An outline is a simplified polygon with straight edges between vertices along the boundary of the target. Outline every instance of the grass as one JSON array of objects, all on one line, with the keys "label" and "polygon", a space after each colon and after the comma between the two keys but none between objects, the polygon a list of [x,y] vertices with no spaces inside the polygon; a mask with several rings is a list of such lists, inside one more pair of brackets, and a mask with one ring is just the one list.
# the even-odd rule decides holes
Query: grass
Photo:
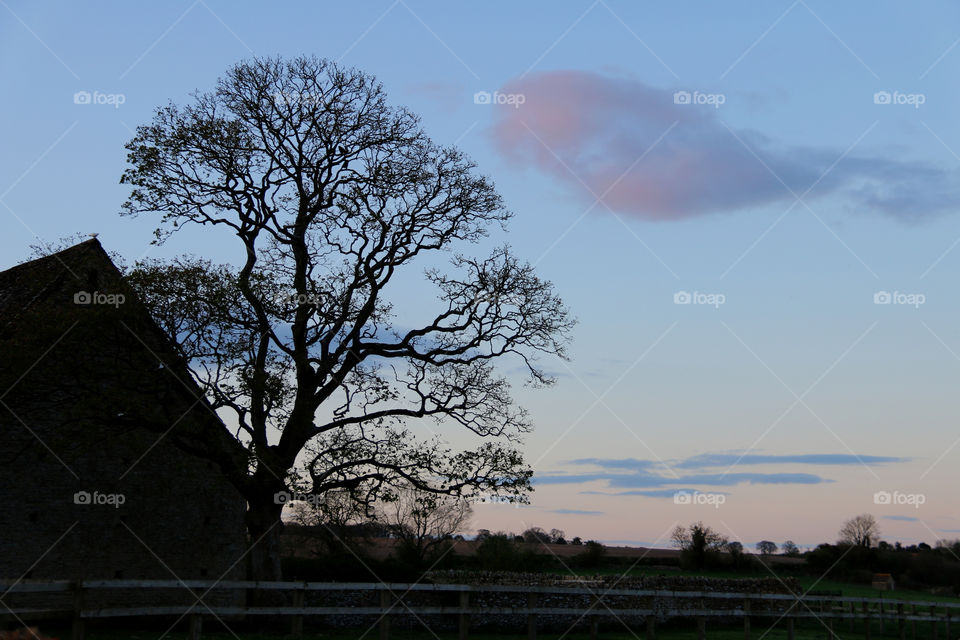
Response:
[{"label": "grass", "polygon": [[844,597],[880,598],[894,600],[913,600],[935,602],[958,602],[958,598],[950,596],[936,595],[927,592],[915,590],[898,590],[891,592],[884,592],[873,589],[870,585],[840,582],[825,580],[818,580],[814,577],[800,576],[798,580],[804,590],[825,591],[840,591]]},{"label": "grass", "polygon": [[[935,602],[958,602],[958,598],[952,596],[936,595],[917,590],[898,590],[891,592],[884,592],[874,589],[870,585],[835,581],[809,576],[796,576],[780,575],[784,578],[791,577],[796,578],[804,592],[813,590],[814,594],[821,591],[838,592],[844,597],[881,598],[893,600],[911,600]],[[598,569],[579,569],[574,571],[579,575],[589,576],[593,575],[614,576],[624,575],[631,577],[664,575],[669,576],[699,576],[717,578],[755,578],[774,577],[771,573],[759,571],[750,573],[704,570],[696,573],[675,568],[634,567],[625,573],[626,567],[605,567]]]},{"label": "grass", "polygon": [[706,570],[694,573],[677,568],[640,566],[634,567],[625,573],[626,567],[607,566],[595,569],[574,569],[575,574],[589,576],[597,575],[604,576],[611,576],[626,575],[631,577],[638,576],[656,576],[660,575],[673,576],[683,575],[688,576],[696,576],[720,578],[730,578],[761,577],[768,574],[755,574],[727,571],[710,571]]}]

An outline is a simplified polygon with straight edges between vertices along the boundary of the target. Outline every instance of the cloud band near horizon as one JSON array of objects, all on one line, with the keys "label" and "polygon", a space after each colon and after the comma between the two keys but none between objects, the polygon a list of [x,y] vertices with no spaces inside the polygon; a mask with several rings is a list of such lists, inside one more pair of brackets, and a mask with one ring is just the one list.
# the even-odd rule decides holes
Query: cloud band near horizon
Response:
[{"label": "cloud band near horizon", "polygon": [[[534,477],[534,482],[540,484],[567,484],[593,482],[604,482],[608,488],[629,490],[609,495],[635,495],[651,497],[668,497],[681,490],[692,491],[691,486],[712,487],[729,487],[743,484],[762,485],[800,484],[805,485],[835,482],[818,474],[790,472],[731,472],[730,468],[743,465],[823,465],[827,466],[880,465],[907,462],[909,458],[898,457],[848,454],[743,454],[735,452],[702,454],[668,462],[630,458],[615,459],[597,458],[582,458],[569,461],[568,465],[600,467],[600,470],[583,473],[555,473],[539,474]],[[701,473],[677,474],[674,469],[701,471]],[[706,473],[702,471],[727,467],[723,472]]]}]

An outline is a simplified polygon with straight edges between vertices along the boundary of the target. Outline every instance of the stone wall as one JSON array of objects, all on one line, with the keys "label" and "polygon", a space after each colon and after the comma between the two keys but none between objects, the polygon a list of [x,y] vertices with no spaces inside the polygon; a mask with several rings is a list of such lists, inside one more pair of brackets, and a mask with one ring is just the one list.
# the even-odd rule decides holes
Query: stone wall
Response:
[{"label": "stone wall", "polygon": [[[74,304],[76,291],[113,292],[119,285],[119,274],[99,244],[92,241],[0,274],[0,439],[0,580],[31,579],[240,579],[244,578],[245,503],[214,464],[174,446],[174,438],[215,426],[197,388],[184,387],[183,376],[174,375],[176,358],[169,344],[134,299],[117,306]],[[194,601],[185,589],[174,595],[112,592],[103,596],[105,603]],[[237,597],[225,592],[213,597],[222,602],[235,602]],[[10,595],[7,602],[24,597]]]},{"label": "stone wall", "polygon": [[[589,589],[600,595],[609,589],[624,590],[691,591],[758,594],[801,592],[799,583],[794,578],[771,578],[720,579],[695,576],[645,576],[621,578],[617,576],[571,577],[550,574],[497,572],[445,571],[429,573],[422,583],[519,587],[546,586],[574,589]],[[612,609],[655,609],[658,622],[662,623],[674,618],[668,611],[698,609],[701,605],[699,598],[657,597],[607,594],[603,601]],[[312,606],[379,606],[379,591],[307,592],[307,603]],[[414,616],[398,605],[391,616],[391,625],[403,629],[418,629],[424,625],[436,631],[456,630],[457,617],[453,615],[428,615]],[[471,617],[470,629],[480,631],[521,633],[526,627],[525,615],[480,614]],[[529,595],[524,591],[500,592],[494,590],[470,593],[470,605],[477,607],[526,607]],[[562,592],[538,595],[537,606],[564,609],[587,609],[594,600],[594,595]],[[440,606],[455,607],[459,605],[459,593],[410,591],[402,597],[407,606]],[[563,631],[574,625],[582,627],[589,623],[578,615],[538,615],[538,627],[546,631]],[[376,621],[376,616],[359,616],[341,615],[312,620],[316,623],[343,628],[367,628]],[[646,621],[642,616],[605,616],[605,624],[642,628]],[[743,602],[738,599],[706,600],[703,606],[713,610],[742,609]],[[742,618],[733,616],[713,618],[713,624],[735,622]],[[760,612],[766,604],[755,600],[751,610]]]}]

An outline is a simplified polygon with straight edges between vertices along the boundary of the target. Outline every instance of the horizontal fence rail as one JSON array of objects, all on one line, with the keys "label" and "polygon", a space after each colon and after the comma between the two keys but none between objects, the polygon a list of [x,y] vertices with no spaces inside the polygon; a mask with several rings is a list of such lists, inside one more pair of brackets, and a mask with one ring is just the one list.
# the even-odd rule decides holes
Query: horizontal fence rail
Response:
[{"label": "horizontal fence rail", "polygon": [[[697,620],[699,640],[704,640],[707,619],[742,619],[745,640],[751,640],[750,618],[774,619],[774,624],[785,621],[789,640],[793,640],[794,620],[818,620],[834,640],[833,621],[846,621],[851,632],[860,620],[866,640],[870,640],[871,623],[878,622],[882,634],[884,622],[895,623],[900,640],[907,640],[906,626],[910,623],[910,637],[916,638],[916,622],[930,622],[932,639],[936,640],[941,626],[947,640],[951,639],[951,621],[960,608],[960,603],[832,596],[695,591],[651,590],[558,585],[546,586],[396,583],[342,583],[185,580],[111,580],[73,581],[0,581],[0,618],[24,621],[47,619],[72,619],[71,640],[83,640],[86,620],[155,616],[188,618],[191,639],[199,639],[203,619],[241,619],[250,616],[290,616],[293,636],[302,635],[304,616],[376,616],[381,640],[389,640],[391,616],[455,616],[458,620],[458,637],[466,640],[471,616],[525,616],[529,638],[535,639],[539,616],[557,616],[586,621],[595,639],[601,619],[644,618],[648,640],[656,640],[656,621],[682,617]],[[142,594],[158,590],[188,590],[195,603],[188,605],[127,606],[95,606],[90,603],[91,594],[120,590]],[[232,591],[240,593],[283,591],[293,594],[289,604],[269,606],[207,605],[203,600],[211,591]],[[306,606],[305,595],[312,592],[356,592],[358,600],[377,594],[380,603],[343,606]],[[58,594],[70,594],[71,607],[18,606],[3,601],[12,594]],[[408,603],[405,599],[409,594],[457,594],[458,604],[443,605]],[[471,595],[515,594],[517,606],[502,606],[479,603]],[[551,606],[540,601],[554,597],[587,596],[589,606]],[[626,606],[610,600],[618,598],[641,600],[643,606]]]}]

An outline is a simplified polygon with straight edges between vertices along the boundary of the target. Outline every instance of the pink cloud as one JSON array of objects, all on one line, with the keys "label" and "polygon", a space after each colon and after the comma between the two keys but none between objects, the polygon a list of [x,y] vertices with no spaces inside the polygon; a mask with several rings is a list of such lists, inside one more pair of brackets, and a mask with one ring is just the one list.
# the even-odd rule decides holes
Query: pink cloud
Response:
[{"label": "pink cloud", "polygon": [[492,132],[496,149],[512,164],[534,168],[552,176],[582,196],[588,204],[604,193],[603,201],[611,210],[651,220],[670,220],[718,212],[738,210],[775,202],[794,202],[790,190],[799,194],[818,183],[810,198],[842,189],[855,205],[907,219],[956,208],[960,193],[953,178],[937,168],[873,157],[847,157],[816,183],[842,153],[842,149],[786,148],[754,130],[730,130],[721,119],[721,110],[705,104],[675,104],[673,91],[650,87],[636,80],[582,71],[566,70],[533,74],[511,81],[500,90],[506,94],[523,94],[525,99],[519,108],[509,105],[495,106],[496,119]]}]

